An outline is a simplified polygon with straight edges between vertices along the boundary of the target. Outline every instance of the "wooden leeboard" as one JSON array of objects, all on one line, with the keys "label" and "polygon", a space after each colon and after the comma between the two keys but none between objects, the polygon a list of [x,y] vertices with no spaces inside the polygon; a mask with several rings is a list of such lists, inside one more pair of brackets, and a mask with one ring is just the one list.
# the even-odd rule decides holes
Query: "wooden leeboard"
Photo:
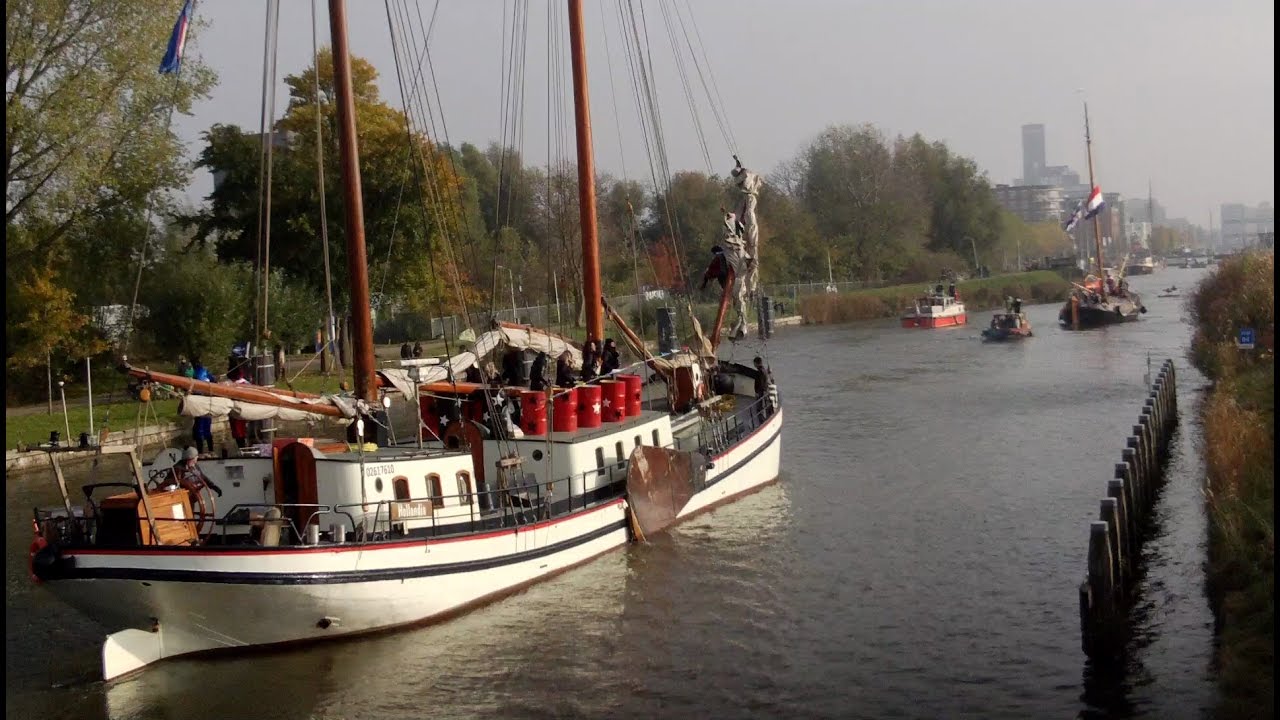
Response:
[{"label": "wooden leeboard", "polygon": [[636,447],[630,457],[627,480],[627,496],[631,511],[644,536],[660,532],[674,523],[679,513],[702,485],[701,478],[703,470],[699,455],[647,446]]}]

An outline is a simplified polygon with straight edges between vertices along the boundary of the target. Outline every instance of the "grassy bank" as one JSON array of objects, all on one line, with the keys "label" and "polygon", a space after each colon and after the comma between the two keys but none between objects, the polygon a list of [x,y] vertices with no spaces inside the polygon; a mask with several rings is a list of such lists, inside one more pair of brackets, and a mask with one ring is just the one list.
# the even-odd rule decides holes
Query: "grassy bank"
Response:
[{"label": "grassy bank", "polygon": [[[1272,255],[1250,255],[1226,261],[1198,286],[1190,305],[1196,325],[1190,358],[1214,383],[1201,408],[1206,464],[1206,503],[1210,527],[1208,583],[1219,639],[1216,658],[1220,694],[1216,715],[1223,718],[1272,717],[1274,713],[1274,463],[1274,259]],[[1252,352],[1235,348],[1234,337],[1240,327],[1255,327],[1260,337],[1260,347]]]},{"label": "grassy bank", "polygon": [[[799,312],[807,323],[828,324],[882,318],[896,317],[924,292],[924,284],[915,283],[888,287],[855,291],[850,293],[811,295],[800,299]],[[1033,271],[972,280],[959,283],[958,290],[967,310],[978,311],[1002,307],[1007,296],[1020,297],[1027,305],[1062,300],[1070,288],[1070,283],[1054,271]]]}]

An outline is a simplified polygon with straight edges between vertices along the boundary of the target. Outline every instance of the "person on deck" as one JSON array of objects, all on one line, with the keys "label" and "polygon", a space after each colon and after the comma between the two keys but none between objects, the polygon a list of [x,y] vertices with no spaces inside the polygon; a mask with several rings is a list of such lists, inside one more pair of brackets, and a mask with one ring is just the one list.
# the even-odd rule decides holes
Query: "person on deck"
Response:
[{"label": "person on deck", "polygon": [[588,382],[595,378],[599,373],[599,365],[600,359],[596,341],[589,338],[584,345],[582,353],[583,360],[582,363],[581,378],[582,382]]},{"label": "person on deck", "polygon": [[572,353],[568,350],[566,350],[557,357],[556,367],[555,386],[563,388],[569,388],[574,386],[575,382],[574,375],[571,363],[572,359]]},{"label": "person on deck", "polygon": [[759,191],[763,183],[761,176],[745,168],[735,155],[736,166],[731,172],[736,187],[743,197],[737,217],[740,222],[745,254],[754,261],[748,264],[744,281],[745,292],[751,297],[756,293],[758,286],[759,232],[756,214]]},{"label": "person on deck", "polygon": [[186,447],[182,459],[173,465],[171,469],[171,478],[173,483],[187,490],[193,494],[198,493],[202,485],[209,486],[220,498],[224,493],[213,481],[209,479],[197,465],[199,453],[195,447]]},{"label": "person on deck", "polygon": [[610,338],[605,340],[600,371],[601,375],[609,375],[618,371],[620,367],[620,353],[614,339]]},{"label": "person on deck", "polygon": [[[212,428],[212,416],[203,416],[194,418],[192,433],[197,453],[201,452],[203,448],[207,448],[207,452],[213,453]],[[211,383],[215,382],[214,376],[204,367],[199,358],[193,356],[192,361],[191,376],[194,380]]]},{"label": "person on deck", "polygon": [[702,279],[700,290],[704,290],[711,279],[714,279],[718,281],[722,290],[726,287],[729,281],[728,279],[729,263],[725,257],[723,247],[716,245],[711,248],[712,254],[712,260],[705,272]]},{"label": "person on deck", "polygon": [[530,368],[529,389],[533,391],[541,391],[545,390],[547,385],[546,370],[547,362],[549,358],[546,352],[539,352],[535,358]]}]

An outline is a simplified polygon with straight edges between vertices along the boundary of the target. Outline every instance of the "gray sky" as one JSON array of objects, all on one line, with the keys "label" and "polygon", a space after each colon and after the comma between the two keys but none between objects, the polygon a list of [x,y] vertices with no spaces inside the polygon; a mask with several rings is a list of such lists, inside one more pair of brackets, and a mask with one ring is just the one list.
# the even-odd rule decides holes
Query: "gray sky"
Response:
[{"label": "gray sky", "polygon": [[[994,182],[1008,182],[1022,174],[1020,125],[1037,122],[1046,124],[1048,164],[1067,164],[1086,176],[1081,99],[1089,99],[1097,180],[1103,189],[1145,198],[1149,177],[1157,200],[1173,214],[1204,226],[1221,202],[1255,203],[1274,200],[1274,4],[1269,0],[1071,0],[924,0],[863,2],[850,0],[668,0],[667,7],[691,8],[744,163],[767,173],[791,157],[828,125],[872,123],[891,134],[918,132],[976,160]],[[431,51],[450,140],[486,144],[500,136],[500,70],[503,11],[513,3],[494,0],[442,0],[432,33]],[[196,13],[211,24],[192,46],[219,74],[219,85],[193,115],[175,121],[194,159],[201,132],[214,123],[234,123],[256,132],[262,99],[264,8],[263,0],[205,0]],[[616,2],[586,2],[593,125],[598,170],[637,179],[649,180],[632,90],[621,51]],[[644,2],[650,33],[670,168],[707,170],[678,76],[658,2]],[[547,162],[547,2],[529,3],[523,151],[531,163]],[[384,2],[348,0],[352,52],[378,67],[383,96],[400,105]],[[279,76],[298,72],[311,63],[310,1],[282,0],[279,39]],[[725,173],[733,164],[693,67],[688,68],[715,171]],[[199,174],[189,192],[196,202],[212,189],[208,174]],[[328,44],[327,2],[318,0],[320,44]],[[278,84],[277,118],[288,103],[283,83]],[[421,0],[421,13],[429,19],[437,3]],[[563,33],[563,0],[552,0]]]}]

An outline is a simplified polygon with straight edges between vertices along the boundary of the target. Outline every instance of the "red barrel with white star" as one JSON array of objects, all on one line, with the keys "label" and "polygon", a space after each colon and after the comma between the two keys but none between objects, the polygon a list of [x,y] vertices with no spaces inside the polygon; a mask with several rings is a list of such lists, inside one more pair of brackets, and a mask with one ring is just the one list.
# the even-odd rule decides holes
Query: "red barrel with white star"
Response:
[{"label": "red barrel with white star", "polygon": [[583,428],[599,428],[602,423],[602,386],[589,384],[577,387],[578,408],[578,427]]},{"label": "red barrel with white star", "polygon": [[626,398],[625,409],[627,417],[636,417],[641,415],[642,411],[642,394],[643,378],[639,375],[623,374],[617,376],[624,384],[626,388]]},{"label": "red barrel with white star", "polygon": [[626,419],[626,385],[622,380],[602,379],[600,385],[602,392],[602,414],[604,422],[619,422]]},{"label": "red barrel with white star", "polygon": [[534,391],[526,390],[521,392],[520,398],[521,406],[521,428],[525,436],[540,436],[545,435],[547,431],[546,394],[541,391]]},{"label": "red barrel with white star", "polygon": [[556,388],[552,403],[552,426],[554,432],[576,432],[578,428],[578,397],[576,388]]}]

